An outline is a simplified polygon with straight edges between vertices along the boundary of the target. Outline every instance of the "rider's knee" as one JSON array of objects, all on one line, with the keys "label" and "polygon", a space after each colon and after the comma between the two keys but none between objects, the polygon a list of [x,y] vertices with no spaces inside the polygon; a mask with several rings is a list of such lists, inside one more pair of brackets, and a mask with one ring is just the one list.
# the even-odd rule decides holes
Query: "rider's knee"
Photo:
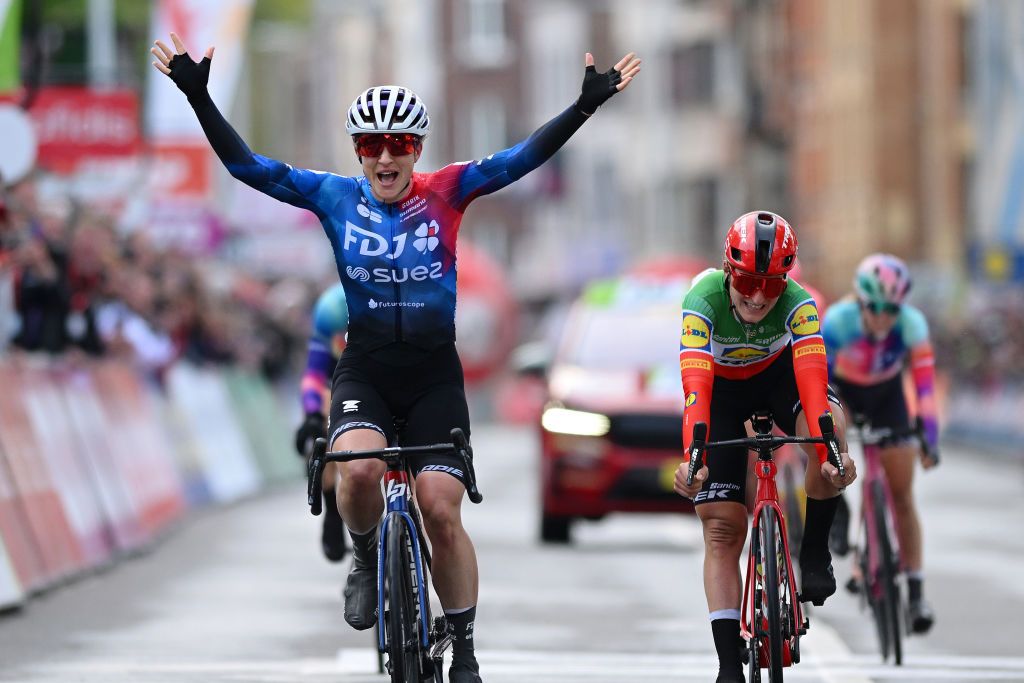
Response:
[{"label": "rider's knee", "polygon": [[446,545],[451,543],[456,531],[461,525],[461,520],[458,502],[454,502],[442,497],[425,497],[419,500],[419,505],[425,527],[432,544],[439,545]]},{"label": "rider's knee", "polygon": [[381,464],[375,460],[347,462],[340,478],[340,483],[343,493],[352,495],[356,492],[367,491],[379,491],[381,475]]},{"label": "rider's knee", "polygon": [[703,520],[703,529],[706,551],[714,555],[723,556],[739,555],[742,550],[746,535],[746,520],[734,519],[726,517],[711,517]]}]

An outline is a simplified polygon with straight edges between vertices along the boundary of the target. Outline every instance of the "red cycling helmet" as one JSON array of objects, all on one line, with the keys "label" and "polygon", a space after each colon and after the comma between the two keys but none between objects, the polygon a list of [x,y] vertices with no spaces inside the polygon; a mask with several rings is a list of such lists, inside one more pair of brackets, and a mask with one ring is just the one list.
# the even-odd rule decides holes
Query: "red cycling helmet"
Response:
[{"label": "red cycling helmet", "polygon": [[794,266],[797,254],[797,240],[791,227],[785,219],[775,213],[764,211],[746,213],[734,221],[726,235],[724,256],[726,264],[733,269],[747,273],[765,276],[782,276],[789,272]]}]

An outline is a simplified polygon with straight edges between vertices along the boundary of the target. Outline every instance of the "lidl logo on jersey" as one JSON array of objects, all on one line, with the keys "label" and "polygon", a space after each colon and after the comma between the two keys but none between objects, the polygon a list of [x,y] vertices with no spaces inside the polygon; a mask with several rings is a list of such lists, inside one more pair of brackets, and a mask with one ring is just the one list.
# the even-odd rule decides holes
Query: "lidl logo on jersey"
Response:
[{"label": "lidl logo on jersey", "polygon": [[692,314],[688,314],[683,317],[683,328],[681,336],[681,345],[687,348],[703,348],[709,345],[710,337],[710,331],[708,325],[701,317]]},{"label": "lidl logo on jersey", "polygon": [[725,349],[722,354],[723,359],[729,359],[739,361],[748,361],[762,358],[768,356],[768,350],[749,347],[736,347],[729,349]]},{"label": "lidl logo on jersey", "polygon": [[816,307],[810,303],[806,303],[799,306],[794,312],[790,320],[789,326],[792,332],[798,336],[805,336],[818,333],[820,328],[819,317]]},{"label": "lidl logo on jersey", "polygon": [[697,400],[697,392],[691,392],[686,396],[685,403],[685,407],[689,407],[695,404]]}]

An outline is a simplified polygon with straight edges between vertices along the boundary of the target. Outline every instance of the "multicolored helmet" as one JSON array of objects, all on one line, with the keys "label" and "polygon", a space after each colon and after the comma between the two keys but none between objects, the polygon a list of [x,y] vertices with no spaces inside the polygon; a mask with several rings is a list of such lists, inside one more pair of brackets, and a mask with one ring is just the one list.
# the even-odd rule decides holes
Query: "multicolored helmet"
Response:
[{"label": "multicolored helmet", "polygon": [[733,268],[748,273],[771,276],[784,275],[794,267],[797,254],[797,240],[791,227],[785,219],[775,213],[764,211],[746,213],[735,220],[728,231],[725,242],[725,262]]},{"label": "multicolored helmet", "polygon": [[346,122],[346,130],[351,136],[366,133],[409,133],[424,137],[429,131],[429,117],[426,108],[421,99],[409,89],[394,85],[372,87],[360,94],[349,107]]},{"label": "multicolored helmet", "polygon": [[890,254],[876,253],[865,257],[857,268],[853,283],[858,299],[864,304],[880,309],[884,306],[897,307],[903,304],[912,286],[912,281],[908,267],[901,259]]}]

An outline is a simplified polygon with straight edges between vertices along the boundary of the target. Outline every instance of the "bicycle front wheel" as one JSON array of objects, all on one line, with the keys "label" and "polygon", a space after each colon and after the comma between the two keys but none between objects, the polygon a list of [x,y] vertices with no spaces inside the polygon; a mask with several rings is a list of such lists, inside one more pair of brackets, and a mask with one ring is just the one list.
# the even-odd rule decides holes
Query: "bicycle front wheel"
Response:
[{"label": "bicycle front wheel", "polygon": [[782,626],[782,599],[780,564],[784,552],[781,527],[775,508],[767,506],[760,511],[758,527],[758,549],[757,567],[761,569],[760,583],[761,593],[759,623],[766,629],[765,640],[767,659],[767,666],[771,683],[781,683],[783,679],[783,650],[785,642]]},{"label": "bicycle front wheel", "polygon": [[[874,481],[872,489],[872,503],[877,531],[879,550],[878,580],[880,584],[880,603],[877,618],[884,621],[889,643],[893,654],[894,662],[897,666],[902,665],[901,614],[900,592],[897,581],[899,570],[899,564],[891,538],[885,492],[881,481]],[[888,656],[888,647],[883,656]]]},{"label": "bicycle front wheel", "polygon": [[387,522],[385,586],[387,603],[386,607],[388,668],[392,683],[404,683],[420,680],[420,652],[418,608],[418,596],[415,589],[416,583],[414,579],[415,569],[412,558],[411,541],[408,528],[402,515],[390,512]]}]

